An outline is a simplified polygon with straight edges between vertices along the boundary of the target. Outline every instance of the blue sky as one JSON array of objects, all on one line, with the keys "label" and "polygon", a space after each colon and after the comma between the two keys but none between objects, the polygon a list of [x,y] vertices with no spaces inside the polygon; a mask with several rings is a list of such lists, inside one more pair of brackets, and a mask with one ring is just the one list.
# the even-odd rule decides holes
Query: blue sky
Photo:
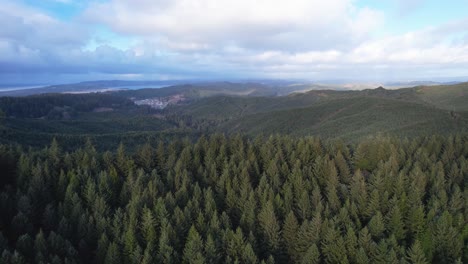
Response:
[{"label": "blue sky", "polygon": [[468,0],[435,1],[411,0],[326,0],[191,0],[40,0],[0,0],[0,77],[3,83],[50,83],[105,79],[301,79],[314,81],[340,79],[370,81],[459,79],[468,75]]}]

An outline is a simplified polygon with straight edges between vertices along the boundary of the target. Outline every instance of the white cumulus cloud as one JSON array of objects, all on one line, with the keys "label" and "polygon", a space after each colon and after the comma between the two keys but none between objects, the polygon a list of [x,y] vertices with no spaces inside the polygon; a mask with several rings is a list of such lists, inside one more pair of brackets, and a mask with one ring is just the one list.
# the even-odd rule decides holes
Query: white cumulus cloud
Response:
[{"label": "white cumulus cloud", "polygon": [[[388,17],[388,12],[360,5],[354,0],[124,0],[92,0],[81,3],[85,8],[74,20],[58,19],[50,13],[10,0],[0,0],[0,24],[9,26],[0,27],[0,74],[32,72],[96,74],[111,74],[115,76],[158,76],[197,77],[282,78],[333,79],[375,76],[383,78],[433,76],[440,74],[459,74],[468,68],[468,19],[455,20],[439,25],[427,25],[417,30],[390,33],[386,29],[395,17]],[[413,0],[405,7],[409,10],[419,7],[421,1]],[[47,0],[74,3],[79,2],[68,0]],[[115,37],[131,41],[120,41]]]},{"label": "white cumulus cloud", "polygon": [[285,50],[296,50],[327,49],[331,47],[343,47],[364,40],[382,22],[383,14],[379,11],[367,8],[358,8],[353,5],[353,1],[347,0],[259,0],[255,1],[247,0],[197,0],[193,1],[183,0],[159,0],[155,1],[141,0],[113,0],[109,2],[98,2],[89,6],[85,16],[92,21],[106,24],[115,31],[125,34],[137,35],[148,38],[159,40],[170,48],[185,50],[216,48],[233,45],[245,48],[260,50],[270,49]]}]

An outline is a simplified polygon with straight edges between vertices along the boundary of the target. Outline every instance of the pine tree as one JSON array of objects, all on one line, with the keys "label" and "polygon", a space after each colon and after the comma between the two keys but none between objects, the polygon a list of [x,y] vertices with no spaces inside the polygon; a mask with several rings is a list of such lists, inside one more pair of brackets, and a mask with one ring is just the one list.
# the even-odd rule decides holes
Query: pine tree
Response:
[{"label": "pine tree", "polygon": [[129,263],[140,264],[143,260],[143,255],[141,247],[138,244],[130,255],[129,258]]},{"label": "pine tree", "polygon": [[407,258],[410,263],[415,264],[426,264],[430,263],[426,260],[426,258],[422,249],[419,241],[417,239],[413,244],[411,248],[408,250],[407,254]]},{"label": "pine tree", "polygon": [[256,255],[250,243],[247,243],[244,248],[242,256],[242,263],[254,264],[257,263],[258,260]]},{"label": "pine tree", "polygon": [[155,249],[155,245],[152,243],[148,243],[146,246],[141,263],[144,264],[150,264],[155,262],[156,260],[154,259]]},{"label": "pine tree", "polygon": [[154,167],[154,162],[155,158],[154,156],[153,149],[149,143],[149,141],[139,148],[137,155],[137,157],[138,163],[148,172],[152,170]]},{"label": "pine tree", "polygon": [[299,228],[297,220],[293,212],[291,211],[290,211],[287,216],[284,222],[282,232],[283,241],[286,251],[291,259],[294,259],[297,253],[296,254],[298,232]]},{"label": "pine tree", "polygon": [[345,245],[344,241],[337,231],[332,228],[329,228],[323,239],[322,244],[322,250],[324,258],[326,263],[342,263],[344,264],[349,262]]},{"label": "pine tree", "polygon": [[122,263],[120,252],[118,246],[115,242],[111,242],[108,247],[104,263],[107,264],[115,264]]},{"label": "pine tree", "polygon": [[266,245],[265,246],[267,252],[274,253],[278,250],[280,243],[280,229],[274,210],[273,205],[270,200],[261,210],[258,216],[259,226],[262,231],[263,236],[265,240]]},{"label": "pine tree", "polygon": [[296,212],[297,212],[300,219],[307,219],[309,218],[310,208],[310,203],[309,196],[306,190],[302,190],[301,192],[300,190],[298,197],[296,201],[296,205],[297,209]]},{"label": "pine tree", "polygon": [[356,254],[356,263],[359,264],[366,264],[370,263],[370,261],[367,254],[363,248],[361,247],[360,247]]},{"label": "pine tree", "polygon": [[418,206],[415,208],[410,208],[408,219],[408,231],[415,237],[422,233],[425,227],[425,215],[424,210],[422,206]]},{"label": "pine tree", "polygon": [[158,258],[161,263],[163,263],[167,264],[175,262],[174,255],[173,257],[174,251],[174,250],[170,243],[167,232],[168,231],[165,230],[161,231],[161,235],[159,241]]},{"label": "pine tree", "polygon": [[338,169],[340,178],[340,182],[344,183],[345,184],[350,184],[351,182],[351,175],[349,167],[341,151],[338,151],[338,153],[336,156],[335,162]]},{"label": "pine tree", "polygon": [[109,246],[109,241],[107,236],[104,232],[104,234],[102,234],[98,242],[96,252],[96,262],[99,263],[104,263],[106,257],[106,253]]},{"label": "pine tree", "polygon": [[36,236],[34,243],[35,259],[36,263],[45,262],[47,258],[48,255],[47,242],[41,229],[39,232]]},{"label": "pine tree", "polygon": [[367,227],[364,227],[359,233],[358,243],[360,247],[364,249],[366,254],[369,255],[373,255],[375,252],[375,243],[372,239]]},{"label": "pine tree", "polygon": [[155,226],[156,228],[156,221],[150,209],[146,208],[143,208],[141,224],[141,228],[142,230],[143,236],[146,242],[146,244],[155,244],[157,239],[156,231]]},{"label": "pine tree", "polygon": [[138,245],[135,228],[135,225],[130,223],[124,232],[123,243],[125,255],[129,256],[130,255],[135,251],[135,249]]},{"label": "pine tree", "polygon": [[185,247],[183,253],[183,262],[186,263],[204,263],[203,250],[203,242],[199,234],[195,228],[196,227],[192,226],[189,231],[185,245]]},{"label": "pine tree", "polygon": [[348,227],[345,239],[344,240],[346,249],[348,253],[348,257],[351,263],[356,262],[356,255],[358,243],[358,240],[354,230],[352,227]]},{"label": "pine tree", "polygon": [[207,263],[217,263],[219,260],[219,256],[217,247],[214,240],[213,239],[211,234],[208,234],[207,238],[205,242],[204,250],[205,254],[204,254]]},{"label": "pine tree", "polygon": [[382,215],[379,210],[371,219],[368,225],[369,230],[372,236],[377,240],[381,237],[383,232],[385,229],[385,228]]},{"label": "pine tree", "polygon": [[316,245],[314,243],[313,245],[309,247],[305,254],[302,258],[301,263],[304,264],[316,264],[320,263],[320,253]]},{"label": "pine tree", "polygon": [[364,177],[359,169],[355,173],[351,183],[350,190],[350,196],[351,200],[355,202],[357,205],[358,209],[361,214],[365,211],[368,198],[366,183]]},{"label": "pine tree", "polygon": [[48,152],[49,160],[51,161],[54,171],[54,173],[58,172],[58,166],[60,162],[61,152],[59,145],[55,137],[54,137],[48,150]]},{"label": "pine tree", "polygon": [[405,228],[404,224],[403,217],[399,208],[396,204],[391,210],[388,215],[387,219],[388,225],[388,229],[395,237],[398,241],[400,241],[405,238],[406,231]]},{"label": "pine tree", "polygon": [[229,229],[226,232],[226,234],[224,238],[225,250],[227,255],[231,257],[234,261],[239,261],[242,257],[245,244],[245,239],[241,229],[237,228],[235,232]]},{"label": "pine tree", "polygon": [[373,257],[373,262],[377,264],[384,264],[388,263],[388,246],[385,239],[382,240],[381,239],[377,246],[375,255]]},{"label": "pine tree", "polygon": [[444,211],[440,217],[437,221],[435,231],[435,241],[437,241],[436,248],[435,259],[442,263],[449,263],[453,262],[460,257],[463,247],[463,240],[460,233],[456,232],[456,230],[453,226],[453,219],[448,211]]}]

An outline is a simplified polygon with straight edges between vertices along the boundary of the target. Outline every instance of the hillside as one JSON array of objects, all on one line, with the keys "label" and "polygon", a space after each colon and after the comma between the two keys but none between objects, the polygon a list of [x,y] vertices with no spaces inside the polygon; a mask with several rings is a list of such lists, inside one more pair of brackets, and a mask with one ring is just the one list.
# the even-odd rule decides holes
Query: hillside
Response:
[{"label": "hillside", "polygon": [[129,98],[143,99],[155,97],[163,97],[177,95],[179,94],[191,99],[208,97],[221,95],[240,96],[248,96],[252,95],[267,96],[274,95],[273,89],[271,87],[255,83],[237,83],[221,82],[223,83],[189,84],[177,85],[155,89],[149,88],[145,89],[117,91],[115,94],[121,96]]},{"label": "hillside", "polygon": [[[468,151],[468,113],[462,101],[467,85],[448,86],[442,91],[421,87],[392,90],[381,88],[358,91],[317,90],[280,96],[270,95],[257,96],[239,84],[236,89],[183,86],[170,89],[81,94],[50,94],[22,97],[0,97],[0,239],[1,263],[188,263],[194,259],[201,263],[308,263],[311,259],[319,263],[406,263],[406,259],[427,259],[426,263],[466,263],[468,234],[466,223],[466,183]],[[156,95],[183,98],[162,110],[138,104],[139,100]]]},{"label": "hillside", "polygon": [[221,128],[229,133],[242,132],[250,135],[274,133],[297,135],[316,135],[326,138],[340,138],[348,140],[352,140],[369,135],[379,133],[385,133],[402,136],[410,136],[423,135],[435,133],[442,134],[466,131],[468,124],[466,116],[454,117],[447,111],[424,105],[389,99],[365,97],[355,97],[357,98],[339,99],[321,102],[309,107],[254,114],[231,120],[225,123]]},{"label": "hillside", "polygon": [[[254,84],[212,83],[210,84],[182,85],[158,89],[146,89],[101,93],[79,94],[50,94],[21,97],[0,97],[0,108],[6,116],[0,123],[1,143],[18,143],[29,146],[42,146],[49,143],[53,138],[61,138],[80,145],[88,138],[94,139],[100,145],[117,145],[119,141],[141,143],[150,138],[157,138],[161,135],[196,138],[198,134],[218,132],[230,134],[237,133],[244,133],[252,137],[261,134],[317,135],[329,139],[339,138],[348,141],[380,133],[410,137],[431,134],[453,134],[467,131],[468,123],[468,110],[466,100],[468,89],[467,83],[436,87],[426,86],[391,90],[380,88],[357,91],[317,90],[293,93],[283,96],[275,96],[275,88]],[[152,98],[170,98],[176,94],[180,99],[161,111],[146,105],[135,105],[138,100]]]},{"label": "hillside", "polygon": [[468,123],[467,103],[468,83],[459,84],[440,87],[418,87],[390,90],[381,88],[358,91],[315,90],[304,93],[295,93],[287,96],[275,97],[238,97],[220,96],[200,99],[188,105],[174,106],[168,109],[166,113],[181,116],[187,116],[192,120],[198,120],[197,125],[205,121],[207,129],[229,133],[243,132],[253,136],[259,134],[278,133],[296,135],[319,135],[326,138],[341,138],[349,140],[377,133],[385,133],[410,136],[435,133],[455,133],[463,131],[467,131]]},{"label": "hillside", "polygon": [[468,111],[468,83],[462,83],[458,84],[451,85],[431,86],[426,86],[413,88],[420,99],[428,103],[435,105],[440,108],[449,110],[454,111]]}]

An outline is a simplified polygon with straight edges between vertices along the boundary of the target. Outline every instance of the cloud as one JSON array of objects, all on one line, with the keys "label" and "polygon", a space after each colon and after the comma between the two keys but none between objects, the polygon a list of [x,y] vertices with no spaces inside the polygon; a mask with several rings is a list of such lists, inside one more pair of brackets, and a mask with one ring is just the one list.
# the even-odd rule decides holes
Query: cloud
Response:
[{"label": "cloud", "polygon": [[397,11],[400,15],[405,16],[410,14],[423,6],[425,2],[425,0],[397,0],[396,3],[397,7]]},{"label": "cloud", "polygon": [[86,43],[88,33],[86,29],[79,25],[60,21],[46,14],[25,6],[9,3],[11,2],[0,1],[0,24],[5,25],[0,28],[0,39],[16,46],[34,50],[43,51],[56,48],[67,49],[73,47],[78,47]]},{"label": "cloud", "polygon": [[59,70],[66,59],[66,54],[80,50],[82,46],[87,43],[89,35],[89,31],[84,27],[76,23],[60,21],[45,13],[27,6],[6,1],[0,1],[0,24],[4,25],[0,30],[0,73],[5,73],[14,72],[23,73],[31,71],[47,71],[53,69]]},{"label": "cloud", "polygon": [[260,50],[270,49],[297,50],[326,49],[330,46],[344,46],[364,40],[380,23],[383,15],[380,11],[367,8],[358,8],[353,5],[353,1],[347,0],[292,0],[288,1],[280,0],[261,0],[257,1],[243,0],[201,0],[195,1],[175,0],[171,1],[163,0],[152,1],[144,0],[131,1],[127,0],[113,0],[109,2],[97,2],[90,5],[84,15],[91,21],[105,24],[113,30],[122,34],[130,34],[158,40],[169,48],[175,48],[180,47],[181,50],[208,49],[219,48],[228,45],[234,45],[244,48]]},{"label": "cloud", "polygon": [[0,75],[11,77],[15,74],[21,75],[64,76],[90,76],[97,78],[166,78],[302,78],[306,79],[381,78],[431,76],[460,73],[468,67],[468,20],[452,21],[442,25],[431,25],[425,28],[400,34],[388,34],[385,29],[389,19],[383,11],[355,5],[355,0],[330,0],[326,1],[310,0],[260,0],[256,1],[238,0],[115,0],[91,2],[79,17],[65,22],[44,11],[9,1],[0,0],[0,24],[9,26],[0,27]]}]

